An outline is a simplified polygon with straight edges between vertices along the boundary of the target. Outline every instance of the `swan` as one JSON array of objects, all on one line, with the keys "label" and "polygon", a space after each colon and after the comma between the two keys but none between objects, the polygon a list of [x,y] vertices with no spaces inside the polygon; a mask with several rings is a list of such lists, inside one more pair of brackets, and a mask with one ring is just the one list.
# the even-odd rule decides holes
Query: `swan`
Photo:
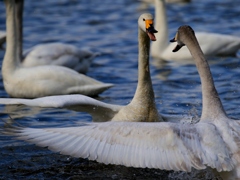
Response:
[{"label": "swan", "polygon": [[218,173],[225,179],[240,179],[240,158],[239,154],[240,144],[240,121],[228,118],[225,112],[215,87],[209,66],[200,47],[191,26],[180,26],[175,37],[171,42],[177,42],[176,47],[172,50],[175,52],[182,48],[185,44],[188,47],[195,61],[199,73],[202,86],[203,105],[201,118],[199,122],[195,124],[174,122],[154,122],[150,123],[144,122],[118,122],[114,121],[98,123],[86,123],[78,127],[56,128],[31,128],[10,124],[6,125],[3,129],[2,132],[8,135],[14,136],[18,139],[33,143],[42,147],[48,147],[50,150],[75,157],[79,157],[86,158],[107,164],[113,164],[122,165],[130,167],[153,168],[178,171],[185,171],[189,172],[194,168],[198,170],[209,167]]},{"label": "swan", "polygon": [[6,41],[6,32],[1,30],[0,33],[0,48],[3,49],[3,45]]},{"label": "swan", "polygon": [[3,81],[4,87],[6,91],[11,97],[26,98],[35,98],[45,96],[57,95],[70,94],[82,94],[90,96],[98,95],[99,94],[113,86],[113,84],[107,83],[103,83],[94,79],[78,73],[75,71],[65,67],[52,65],[31,67],[23,67],[21,64],[19,55],[20,53],[17,42],[18,38],[19,38],[16,31],[15,16],[15,4],[13,0],[5,1],[6,7],[7,18],[6,22],[7,32],[7,47],[2,66],[2,71]]},{"label": "swan", "polygon": [[[59,42],[55,43],[48,43],[35,45],[35,46],[24,51],[22,56],[21,58],[22,64],[25,67],[29,67],[43,65],[56,65],[65,66],[74,70],[80,73],[87,73],[88,70],[94,58],[99,55],[99,53],[95,53],[87,50],[80,49],[77,47],[72,45]],[[24,0],[20,0],[16,2],[17,8],[16,14],[17,24],[17,28],[19,35],[20,40],[19,38],[20,53],[22,53],[22,20],[24,5]]]},{"label": "swan", "polygon": [[154,33],[158,32],[154,28],[153,23],[153,19],[151,14],[145,13],[140,16],[138,20],[138,33],[139,31],[138,39],[139,43],[138,74],[138,83],[136,91],[134,96],[132,100],[129,104],[125,106],[121,106],[117,105],[104,103],[88,97],[81,95],[76,95],[54,96],[39,98],[30,100],[13,98],[0,99],[0,103],[11,104],[17,104],[21,103],[29,106],[52,107],[59,108],[68,107],[73,110],[78,109],[84,110],[92,114],[94,122],[99,120],[97,119],[104,119],[104,121],[139,121],[143,122],[154,121],[162,121],[162,118],[159,114],[157,110],[154,98],[154,93],[151,79],[150,75],[149,62],[149,54],[150,40],[155,41],[156,39]]},{"label": "swan", "polygon": [[[172,50],[176,44],[169,44],[168,37],[168,30],[166,13],[165,2],[164,0],[155,0],[155,15],[156,29],[159,29],[159,33],[156,35],[157,41],[152,43],[151,50],[151,56],[156,59],[179,61],[180,62],[185,61],[192,62],[193,59],[190,53],[186,47],[183,47],[181,51],[172,54]],[[237,51],[240,49],[240,38],[233,36],[214,33],[200,32],[196,32],[196,36],[202,49],[203,53],[207,56],[236,56]]]},{"label": "swan", "polygon": [[[191,2],[191,0],[166,0],[166,3],[187,3]],[[139,0],[142,2],[150,4],[154,4],[154,0]]]},{"label": "swan", "polygon": [[[217,91],[215,87],[211,72],[208,64],[201,49],[193,30],[190,26],[185,25],[179,28],[175,38],[170,41],[173,42],[177,42],[176,46],[173,50],[173,52],[177,52],[180,49],[185,45],[186,45],[195,61],[200,76],[202,87],[202,112],[200,122],[207,123],[214,125],[218,131],[220,136],[223,140],[233,160],[234,164],[233,169],[229,172],[219,172],[220,176],[224,179],[240,179],[240,120],[231,119],[227,116]],[[213,140],[211,144],[215,143]]]}]

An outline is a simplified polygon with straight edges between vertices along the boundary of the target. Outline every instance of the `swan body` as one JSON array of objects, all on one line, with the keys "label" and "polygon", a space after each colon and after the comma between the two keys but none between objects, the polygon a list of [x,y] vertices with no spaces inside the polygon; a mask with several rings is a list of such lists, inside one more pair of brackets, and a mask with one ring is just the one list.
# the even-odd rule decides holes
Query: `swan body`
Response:
[{"label": "swan body", "polygon": [[43,65],[55,65],[64,66],[72,69],[80,73],[82,73],[86,74],[94,58],[100,54],[98,53],[94,53],[90,51],[86,50],[79,49],[78,47],[68,44],[64,43],[51,43],[39,44],[31,48],[24,51],[22,56],[22,20],[24,5],[24,0],[20,0],[16,2],[16,12],[17,28],[19,35],[19,39],[20,53],[22,64],[25,67],[29,67]]},{"label": "swan body", "polygon": [[25,67],[22,66],[20,60],[20,50],[18,44],[18,34],[16,33],[15,14],[15,5],[14,1],[5,1],[6,5],[7,19],[7,47],[2,66],[2,71],[3,81],[4,87],[6,91],[11,97],[26,98],[35,98],[45,96],[57,95],[70,94],[82,94],[92,96],[97,95],[101,93],[107,89],[113,86],[112,84],[103,83],[86,76],[78,73],[75,71],[65,67],[49,65],[47,66]]},{"label": "swan body", "polygon": [[49,107],[68,108],[73,110],[78,109],[84,110],[92,114],[94,121],[138,121],[146,122],[151,121],[161,121],[162,119],[157,110],[154,98],[154,93],[153,89],[150,75],[149,62],[149,54],[150,40],[156,41],[154,33],[158,32],[153,28],[153,19],[151,14],[144,14],[140,16],[138,21],[139,27],[139,52],[138,83],[136,91],[134,96],[132,100],[128,105],[124,106],[120,106],[111,104],[107,104],[93,99],[82,95],[76,95],[54,96],[39,98],[30,100],[20,99],[3,99],[5,98],[0,99],[0,103],[9,104],[24,104],[30,106]]},{"label": "swan body", "polygon": [[[191,62],[193,59],[190,53],[187,48],[188,47],[183,47],[182,50],[172,54],[172,50],[175,44],[169,44],[168,39],[168,30],[166,13],[165,4],[165,0],[155,0],[155,14],[156,28],[159,29],[159,33],[156,35],[157,41],[152,43],[151,50],[151,54],[153,58],[165,60],[183,61],[187,61]],[[240,49],[240,38],[234,36],[214,33],[200,32],[196,32],[196,36],[200,45],[205,56],[236,56],[237,51]]]}]

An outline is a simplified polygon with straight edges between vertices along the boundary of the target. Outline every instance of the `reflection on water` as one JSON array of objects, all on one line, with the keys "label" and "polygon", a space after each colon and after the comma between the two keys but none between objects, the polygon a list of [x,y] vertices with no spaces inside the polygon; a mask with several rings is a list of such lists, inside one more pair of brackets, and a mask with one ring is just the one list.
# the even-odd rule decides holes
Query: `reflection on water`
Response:
[{"label": "reflection on water", "polygon": [[[24,49],[28,48],[39,43],[60,41],[102,53],[102,56],[96,58],[88,74],[89,76],[104,82],[116,84],[113,88],[100,95],[97,99],[109,103],[125,105],[131,100],[135,91],[137,82],[137,59],[138,55],[137,40],[137,19],[142,12],[154,12],[153,6],[149,6],[145,9],[139,10],[140,2],[133,0],[112,1],[108,0],[99,1],[93,0],[70,0],[34,1],[26,0],[24,16]],[[113,179],[210,179],[211,171],[199,171],[191,173],[183,173],[150,169],[125,168],[121,166],[105,165],[81,159],[72,158],[54,153],[43,148],[39,148],[20,141],[13,140],[6,136],[1,135],[0,148],[0,179],[53,179],[105,178]],[[182,116],[188,115],[198,118],[201,113],[201,93],[200,80],[194,64],[182,64],[161,62],[151,59],[151,72],[157,105],[160,113],[167,115],[172,114]],[[178,27],[183,24],[189,24],[197,31],[215,32],[240,36],[240,25],[238,17],[240,16],[240,2],[232,0],[217,1],[213,0],[207,0],[199,1],[194,0],[190,4],[167,4],[167,11],[171,38],[174,35]],[[57,127],[76,126],[82,122],[91,121],[91,117],[85,113],[61,109],[53,109],[31,108],[24,106],[0,106],[0,110],[4,113],[0,118],[6,120],[9,115],[22,125],[34,127]],[[224,106],[230,117],[240,118],[239,104],[240,95],[239,90],[240,83],[239,79],[240,67],[239,58],[229,57],[210,58],[212,73]],[[5,30],[5,9],[2,1],[0,1],[0,29]],[[1,83],[0,84],[0,97],[8,97]],[[4,52],[0,50],[0,59],[4,57]],[[0,122],[1,127],[4,122]]]}]

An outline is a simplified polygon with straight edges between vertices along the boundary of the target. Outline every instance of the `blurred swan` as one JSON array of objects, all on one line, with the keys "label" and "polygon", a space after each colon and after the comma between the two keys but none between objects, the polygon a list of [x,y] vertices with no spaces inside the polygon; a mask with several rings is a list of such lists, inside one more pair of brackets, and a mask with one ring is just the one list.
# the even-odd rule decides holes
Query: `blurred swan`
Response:
[{"label": "blurred swan", "polygon": [[[203,96],[202,105],[202,113],[200,121],[202,123],[207,123],[212,126],[215,126],[215,131],[219,131],[217,136],[221,137],[224,142],[222,144],[218,144],[218,147],[225,146],[228,152],[231,156],[232,162],[234,162],[232,169],[226,170],[222,170],[226,172],[219,172],[223,179],[240,179],[240,120],[230,119],[226,114],[217,91],[215,87],[211,72],[207,61],[206,60],[198,42],[195,36],[194,32],[190,26],[183,26],[179,28],[177,33],[175,37],[171,42],[177,42],[177,44],[173,51],[176,52],[180,49],[185,45],[186,45],[194,59],[200,76],[202,87],[202,98]],[[208,136],[212,144],[217,146],[213,136]]]},{"label": "blurred swan", "polygon": [[[172,49],[173,49],[175,44],[169,44],[168,39],[168,30],[166,13],[165,0],[155,0],[155,13],[156,29],[159,29],[159,33],[156,35],[157,41],[152,43],[151,50],[151,54],[153,58],[166,60],[183,61],[192,61],[193,59],[190,53],[186,47],[183,47],[182,50],[176,53],[172,53]],[[214,33],[198,32],[197,31],[196,35],[203,52],[206,56],[236,56],[237,51],[240,49],[240,38],[233,36]]]},{"label": "blurred swan", "polygon": [[[154,1],[156,0],[137,0],[141,2],[140,7],[139,5],[138,10],[142,10],[140,11],[148,9],[149,5],[153,5],[152,4],[154,5]],[[189,3],[192,1],[190,0],[166,0],[166,3]]]},{"label": "blurred swan", "polygon": [[[6,124],[3,133],[17,137],[17,139],[24,140],[42,147],[47,147],[51,150],[75,157],[79,157],[86,158],[107,164],[113,164],[136,167],[146,168],[155,168],[167,170],[182,171],[191,171],[193,167],[198,170],[210,167],[223,175],[229,175],[233,173],[234,179],[239,178],[239,148],[240,144],[239,139],[240,128],[239,121],[233,120],[227,117],[215,88],[209,67],[206,61],[192,29],[188,26],[181,26],[178,31],[173,41],[177,41],[177,45],[174,49],[174,52],[178,51],[182,46],[186,45],[194,58],[201,79],[203,98],[203,107],[201,119],[197,124],[162,122],[154,122],[150,123],[142,122],[120,122],[86,123],[79,127],[57,128],[30,128]],[[230,179],[229,176],[224,177]]]},{"label": "blurred swan", "polygon": [[27,67],[22,67],[20,60],[20,50],[18,46],[18,35],[16,31],[15,14],[15,4],[13,0],[5,1],[6,7],[7,20],[6,24],[7,30],[7,47],[2,66],[2,71],[3,81],[4,87],[6,91],[11,97],[28,98],[35,98],[45,96],[57,95],[70,94],[82,94],[92,96],[97,95],[100,93],[113,86],[112,84],[103,83],[86,76],[78,73],[75,71],[65,67],[49,65],[45,66]]},{"label": "blurred swan", "polygon": [[74,70],[80,73],[87,73],[88,70],[93,60],[100,53],[94,53],[87,50],[82,50],[72,45],[58,42],[59,43],[52,43],[40,44],[33,47],[25,51],[24,50],[22,64],[25,67],[29,67],[43,65],[54,65],[65,66]]},{"label": "blurred swan", "polygon": [[6,41],[6,32],[4,31],[0,31],[0,47],[2,50],[3,48],[4,50],[3,45]]},{"label": "blurred swan", "polygon": [[[192,1],[190,0],[165,0],[167,4],[168,3],[188,3]],[[141,2],[154,4],[154,0],[140,0]]]},{"label": "blurred swan", "polygon": [[0,99],[0,103],[13,104],[24,104],[29,106],[52,107],[67,107],[73,110],[77,108],[83,110],[92,114],[94,121],[98,121],[98,119],[106,121],[112,120],[115,121],[139,121],[143,122],[154,121],[161,121],[162,119],[157,110],[154,98],[154,92],[152,87],[152,83],[150,75],[149,62],[149,54],[150,40],[155,41],[156,39],[154,33],[158,32],[154,28],[153,23],[153,19],[151,14],[144,14],[139,17],[138,24],[139,37],[138,35],[139,48],[138,85],[134,96],[131,102],[126,106],[120,106],[111,104],[107,104],[85,96],[79,95],[53,96],[49,97],[45,97],[31,100],[19,99]]},{"label": "blurred swan", "polygon": [[[77,47],[72,45],[58,42],[59,43],[51,43],[39,44],[31,48],[24,51],[23,55],[21,60],[24,67],[29,67],[43,65],[56,65],[65,66],[74,70],[80,73],[84,73],[85,74],[88,70],[94,58],[100,54],[98,53],[94,53],[90,51],[77,48]],[[19,0],[16,2],[17,6],[16,18],[17,20],[17,29],[19,34],[20,40],[19,38],[20,53],[22,53],[22,20],[24,5],[24,0]]]}]

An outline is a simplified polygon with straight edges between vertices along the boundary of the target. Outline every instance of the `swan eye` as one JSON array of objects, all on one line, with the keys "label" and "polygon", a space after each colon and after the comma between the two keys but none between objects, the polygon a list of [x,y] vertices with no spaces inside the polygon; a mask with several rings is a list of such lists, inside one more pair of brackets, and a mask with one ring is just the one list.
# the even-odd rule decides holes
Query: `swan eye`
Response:
[{"label": "swan eye", "polygon": [[143,18],[143,21],[145,21],[145,18]]}]

